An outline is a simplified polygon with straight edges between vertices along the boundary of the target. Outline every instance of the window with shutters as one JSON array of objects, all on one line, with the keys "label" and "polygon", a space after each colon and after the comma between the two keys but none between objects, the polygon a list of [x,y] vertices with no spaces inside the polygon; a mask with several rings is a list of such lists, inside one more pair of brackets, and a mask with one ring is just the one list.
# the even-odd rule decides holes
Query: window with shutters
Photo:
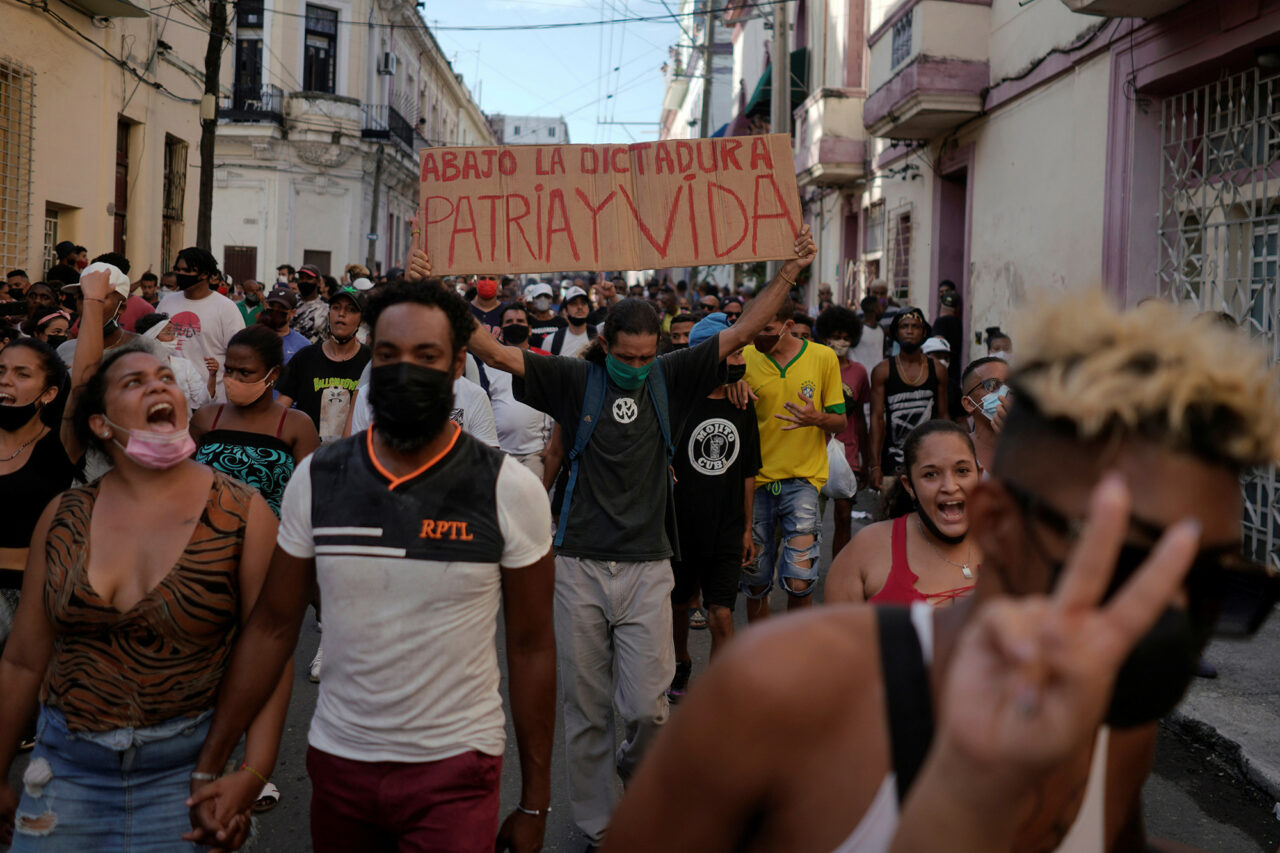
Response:
[{"label": "window with shutters", "polygon": [[306,8],[303,87],[307,91],[335,94],[336,64],[336,43],[338,20],[338,11],[308,4]]}]

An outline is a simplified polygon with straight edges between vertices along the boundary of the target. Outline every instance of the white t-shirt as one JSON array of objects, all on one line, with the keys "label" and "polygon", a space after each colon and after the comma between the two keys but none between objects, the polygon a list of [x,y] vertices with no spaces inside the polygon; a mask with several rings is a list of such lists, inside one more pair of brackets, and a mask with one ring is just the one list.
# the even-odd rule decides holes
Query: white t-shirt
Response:
[{"label": "white t-shirt", "polygon": [[865,368],[869,377],[879,362],[884,360],[883,350],[884,344],[884,331],[879,328],[868,328],[864,323],[862,336],[859,344],[848,353],[848,357]]},{"label": "white t-shirt", "polygon": [[[489,399],[481,387],[463,376],[453,382],[454,406],[450,418],[468,433],[490,447],[499,448],[499,439],[494,420],[494,414]],[[365,371],[361,378],[352,414],[351,435],[355,434],[372,426],[373,416],[368,397],[369,391],[369,367]]]},{"label": "white t-shirt", "polygon": [[[566,332],[559,355],[563,357],[574,357],[590,343],[591,338],[587,335],[585,326],[581,327],[583,331],[575,335],[573,331],[573,327],[569,326]],[[544,339],[544,344],[549,345],[552,338]]]},{"label": "white t-shirt", "polygon": [[[297,467],[284,493],[278,545],[296,558],[315,558],[319,585],[326,606],[324,674],[308,740],[318,750],[357,761],[423,762],[441,760],[470,750],[501,756],[505,745],[505,718],[499,688],[500,677],[495,640],[503,570],[529,566],[548,553],[551,545],[549,500],[538,478],[509,456],[502,459],[493,493],[501,539],[501,562],[444,562],[406,557],[404,548],[386,547],[399,539],[416,537],[420,521],[402,487],[391,490],[379,485],[360,495],[333,495],[335,501],[358,500],[385,522],[382,527],[312,527],[312,454]],[[462,508],[464,513],[492,513],[490,506]],[[391,527],[407,515],[412,532]]]},{"label": "white t-shirt", "polygon": [[201,375],[208,376],[204,358],[213,357],[218,363],[216,400],[225,400],[222,379],[227,343],[234,334],[245,327],[244,317],[234,302],[217,292],[211,292],[207,297],[197,300],[188,299],[182,291],[162,297],[156,311],[168,314],[177,336],[178,345],[176,354],[184,357],[194,365]]},{"label": "white t-shirt", "polygon": [[500,448],[505,452],[517,456],[523,456],[543,451],[550,436],[554,421],[550,416],[517,401],[513,395],[511,374],[498,369],[485,369],[489,384],[489,395]]}]

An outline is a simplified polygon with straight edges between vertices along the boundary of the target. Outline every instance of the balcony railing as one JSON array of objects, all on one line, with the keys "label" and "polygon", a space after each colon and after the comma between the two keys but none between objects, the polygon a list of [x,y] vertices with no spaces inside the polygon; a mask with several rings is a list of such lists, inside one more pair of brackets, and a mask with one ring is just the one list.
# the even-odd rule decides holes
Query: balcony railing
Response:
[{"label": "balcony railing", "polygon": [[238,123],[270,122],[283,125],[283,92],[279,87],[272,85],[247,85],[238,83],[233,86],[231,97],[220,99],[219,118]]},{"label": "balcony railing", "polygon": [[361,137],[369,139],[396,139],[411,152],[417,150],[414,127],[394,108],[388,105],[364,105],[364,125]]}]

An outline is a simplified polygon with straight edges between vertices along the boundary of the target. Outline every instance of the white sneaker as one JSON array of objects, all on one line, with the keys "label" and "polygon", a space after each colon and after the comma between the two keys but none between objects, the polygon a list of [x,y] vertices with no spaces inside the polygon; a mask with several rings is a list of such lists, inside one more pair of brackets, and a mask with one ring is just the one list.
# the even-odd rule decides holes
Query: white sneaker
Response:
[{"label": "white sneaker", "polygon": [[319,683],[321,679],[321,671],[323,652],[322,646],[318,650],[309,667],[309,678],[312,683]]}]

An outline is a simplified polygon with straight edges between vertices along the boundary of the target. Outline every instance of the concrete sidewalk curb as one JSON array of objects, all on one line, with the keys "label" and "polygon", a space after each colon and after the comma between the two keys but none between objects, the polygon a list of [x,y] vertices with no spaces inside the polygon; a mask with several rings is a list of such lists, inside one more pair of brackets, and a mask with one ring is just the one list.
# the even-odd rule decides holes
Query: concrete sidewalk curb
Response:
[{"label": "concrete sidewalk curb", "polygon": [[1225,735],[1210,723],[1175,709],[1165,721],[1178,733],[1200,743],[1220,757],[1230,766],[1237,768],[1243,777],[1274,800],[1280,803],[1280,768],[1275,764],[1249,755],[1240,743]]}]

